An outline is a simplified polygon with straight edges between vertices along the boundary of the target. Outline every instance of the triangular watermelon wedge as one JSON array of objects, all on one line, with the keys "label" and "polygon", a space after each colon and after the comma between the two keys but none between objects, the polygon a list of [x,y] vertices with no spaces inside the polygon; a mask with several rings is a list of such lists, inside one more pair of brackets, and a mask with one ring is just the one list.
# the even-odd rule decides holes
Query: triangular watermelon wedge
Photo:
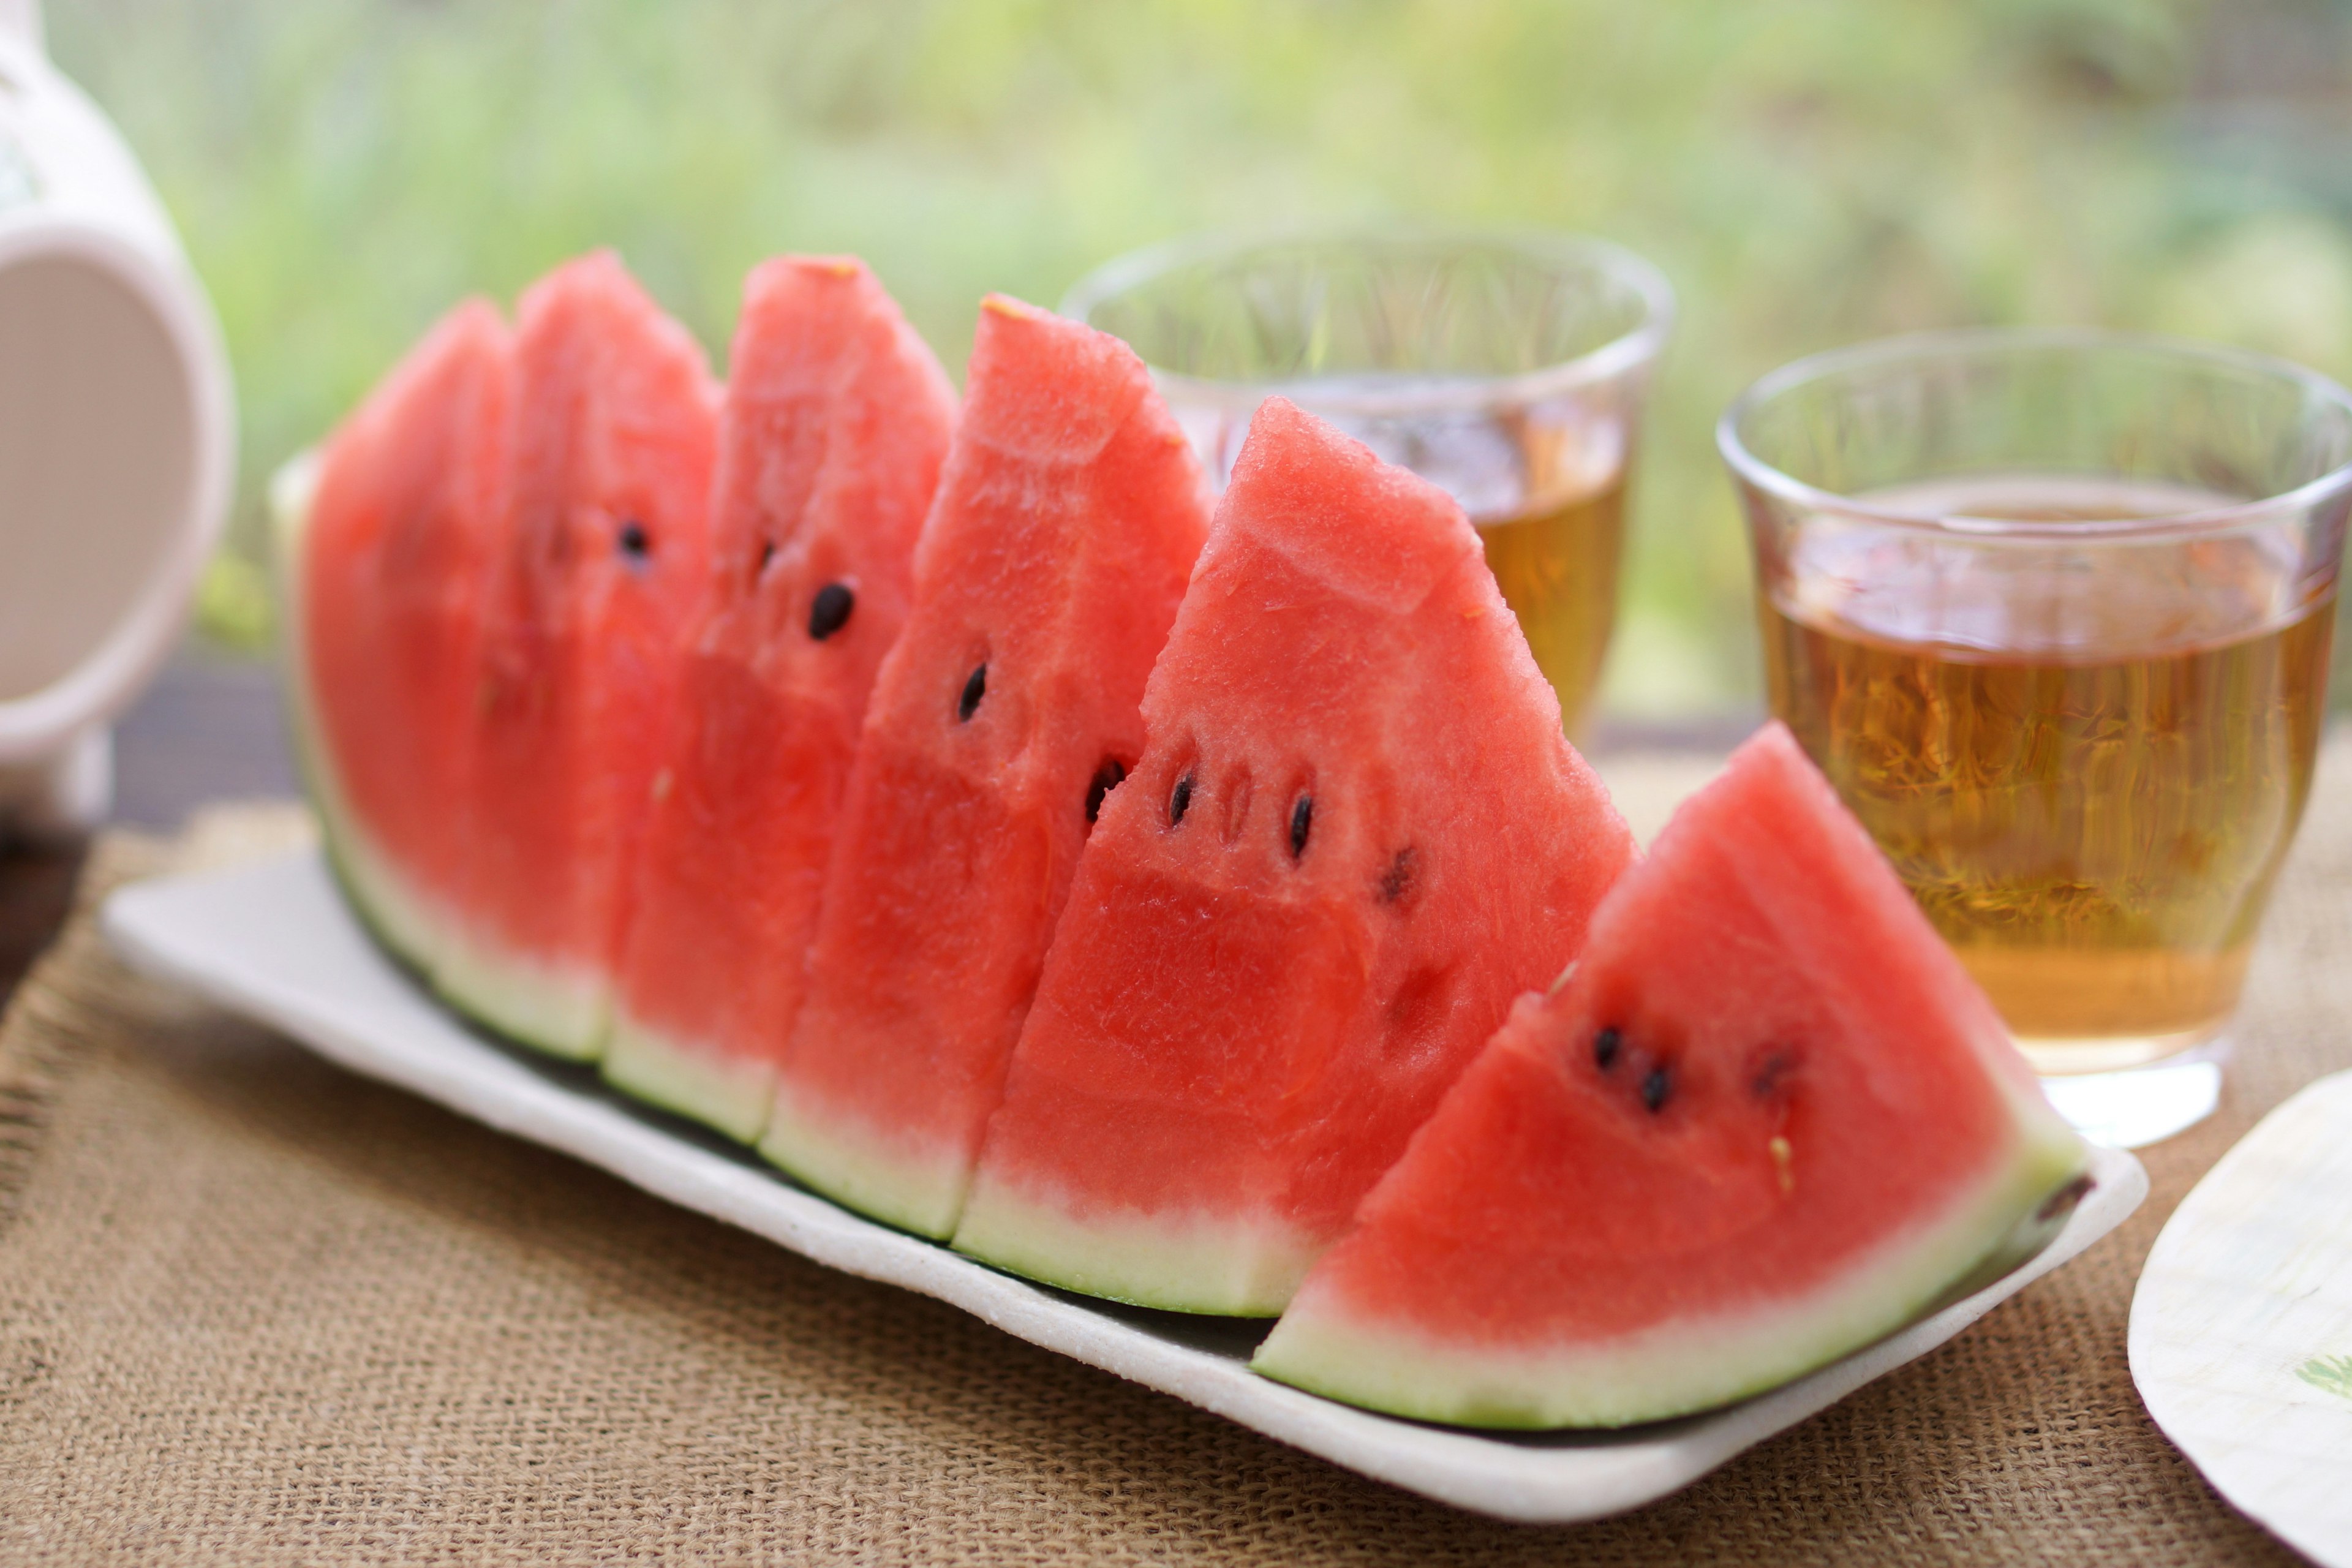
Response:
[{"label": "triangular watermelon wedge", "polygon": [[1132,352],[1112,337],[999,296],[982,310],[961,421],[918,552],[914,611],[878,676],[837,829],[803,1007],[784,1058],[763,1154],[820,1191],[912,1231],[949,1233],[1084,842],[1105,796],[1144,750],[1139,700],[1206,531],[1210,502],[1200,465]]},{"label": "triangular watermelon wedge", "polygon": [[511,340],[494,306],[478,299],[461,304],[434,328],[313,457],[289,466],[273,489],[294,731],[331,860],[354,905],[389,948],[426,972],[457,942],[467,877],[449,815],[467,786],[482,596],[501,522],[513,369]]},{"label": "triangular watermelon wedge", "polygon": [[569,1058],[593,1057],[602,1044],[634,850],[667,731],[681,641],[708,586],[707,517],[719,395],[694,339],[656,307],[608,252],[562,266],[525,293],[518,311],[513,436],[502,541],[490,570],[471,724],[468,784],[451,806],[466,870],[462,937],[436,957],[436,980],[456,1005],[515,1037]]},{"label": "triangular watermelon wedge", "polygon": [[1356,1404],[1431,1420],[1511,1427],[1616,1426],[1706,1409],[1779,1384],[1898,1328],[1957,1284],[2035,1247],[2081,1194],[2087,1149],[2050,1107],[1992,1009],[1789,733],[1776,722],[1742,747],[1721,776],[1688,802],[1603,904],[1572,977],[1552,996],[1528,995],[1364,1205],[1355,1228],[1312,1272],[1255,1361],[1263,1373]]},{"label": "triangular watermelon wedge", "polygon": [[1001,1267],[1092,1294],[1202,1313],[1273,1314],[1526,987],[1548,982],[1578,950],[1591,910],[1635,854],[1629,831],[1561,732],[1559,712],[1460,509],[1443,492],[1276,398],[1259,408],[1144,707],[1150,747],[1106,809],[1085,857],[953,1245]]},{"label": "triangular watermelon wedge", "polygon": [[871,274],[853,258],[790,257],[765,263],[749,277],[730,357],[711,523],[715,570],[710,607],[685,660],[677,708],[635,873],[635,896],[604,1072],[617,1087],[750,1142],[765,1127],[778,1058],[801,1005],[803,967],[838,812],[874,677],[908,613],[914,550],[954,424],[955,396],[943,371]]}]

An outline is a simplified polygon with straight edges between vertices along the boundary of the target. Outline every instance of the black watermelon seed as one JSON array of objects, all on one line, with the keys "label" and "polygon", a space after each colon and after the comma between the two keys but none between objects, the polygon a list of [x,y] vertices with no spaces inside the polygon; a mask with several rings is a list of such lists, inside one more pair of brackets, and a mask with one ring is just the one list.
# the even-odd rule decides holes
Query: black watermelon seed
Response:
[{"label": "black watermelon seed", "polygon": [[845,584],[835,582],[824,584],[814,596],[809,620],[809,634],[814,640],[824,641],[842,628],[849,619],[855,605],[854,594]]},{"label": "black watermelon seed", "polygon": [[641,562],[649,557],[651,546],[649,534],[642,523],[633,519],[623,523],[619,531],[618,542],[621,551],[634,561]]},{"label": "black watermelon seed", "polygon": [[1115,758],[1104,758],[1090,782],[1086,805],[1087,819],[1090,825],[1097,820],[1102,805],[1108,792],[1118,785],[1126,775],[1126,767]]},{"label": "black watermelon seed", "polygon": [[1177,782],[1171,797],[1169,811],[1171,826],[1180,826],[1188,810],[1193,791],[1193,778],[1188,773]]},{"label": "black watermelon seed", "polygon": [[1671,1079],[1668,1068],[1664,1063],[1654,1067],[1643,1080],[1640,1092],[1645,1107],[1654,1113],[1660,1110],[1668,1099],[1671,1089]]},{"label": "black watermelon seed", "polygon": [[1600,1029],[1594,1037],[1593,1053],[1596,1065],[1603,1072],[1610,1070],[1619,1057],[1622,1042],[1621,1031],[1612,1026]]},{"label": "black watermelon seed", "polygon": [[958,710],[959,721],[969,721],[983,699],[986,688],[987,665],[983,662],[971,672],[963,688],[959,700]]},{"label": "black watermelon seed", "polygon": [[1411,890],[1414,879],[1417,852],[1412,847],[1406,847],[1397,852],[1380,879],[1379,892],[1381,902],[1395,903]]},{"label": "black watermelon seed", "polygon": [[1302,795],[1295,804],[1290,816],[1289,837],[1291,851],[1295,859],[1302,855],[1309,836],[1313,814],[1313,802],[1311,796]]},{"label": "black watermelon seed", "polygon": [[755,574],[763,573],[773,559],[778,549],[772,541],[764,541],[762,545]]},{"label": "black watermelon seed", "polygon": [[1768,1099],[1780,1088],[1783,1079],[1795,1065],[1788,1052],[1776,1049],[1767,1055],[1753,1075],[1750,1086],[1752,1094],[1759,1099]]}]

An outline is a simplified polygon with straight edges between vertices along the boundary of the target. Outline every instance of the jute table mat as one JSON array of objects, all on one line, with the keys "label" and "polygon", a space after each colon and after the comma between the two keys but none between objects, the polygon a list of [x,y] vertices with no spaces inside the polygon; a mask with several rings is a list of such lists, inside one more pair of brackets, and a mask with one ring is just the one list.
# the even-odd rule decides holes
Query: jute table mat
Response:
[{"label": "jute table mat", "polygon": [[324,1065],[290,1043],[130,977],[89,926],[87,904],[121,879],[247,853],[294,830],[289,807],[215,816],[173,843],[114,835],[95,847],[80,915],[18,992],[0,1036],[0,1560],[67,1562],[1043,1561],[1231,1563],[2293,1563],[2295,1558],[2220,1501],[2150,1425],[2127,1377],[2124,1331],[2133,1281],[2154,1235],[2190,1184],[2264,1110],[2352,1053],[2352,744],[2334,745],[2257,963],[2242,1046],[2220,1116],[2147,1154],[2155,1193],[2128,1226],[1949,1344],[1646,1510],[1587,1526],[1536,1529],[1481,1521],[1361,1479],[1176,1402],[1010,1339],[941,1304],[835,1274],[578,1165]]}]

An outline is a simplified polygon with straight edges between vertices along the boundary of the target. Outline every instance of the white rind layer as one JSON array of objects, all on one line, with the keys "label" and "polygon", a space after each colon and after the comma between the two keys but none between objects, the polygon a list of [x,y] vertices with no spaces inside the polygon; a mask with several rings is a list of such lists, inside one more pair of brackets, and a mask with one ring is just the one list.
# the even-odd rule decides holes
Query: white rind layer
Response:
[{"label": "white rind layer", "polygon": [[634,1097],[709,1126],[739,1142],[751,1144],[766,1129],[774,1088],[775,1069],[772,1063],[731,1058],[713,1046],[685,1044],[659,1029],[634,1019],[625,1005],[616,1006],[601,1063],[604,1080]]},{"label": "white rind layer", "polygon": [[858,1118],[799,1097],[788,1079],[779,1084],[758,1151],[764,1158],[807,1186],[852,1209],[916,1235],[943,1241],[956,1230],[970,1178],[969,1163],[959,1151],[943,1153],[919,1151],[866,1127]]},{"label": "white rind layer", "polygon": [[287,462],[273,478],[268,495],[279,592],[291,729],[328,853],[358,913],[384,944],[428,976],[440,993],[463,1012],[522,1042],[571,1059],[594,1059],[601,1052],[608,1025],[608,986],[602,976],[509,953],[471,930],[457,914],[415,887],[373,844],[349,810],[337,773],[323,743],[300,633],[305,623],[303,548],[320,458],[308,450]]},{"label": "white rind layer", "polygon": [[1311,1281],[1258,1350],[1251,1366],[1267,1376],[1354,1405],[1420,1419],[1477,1426],[1535,1429],[1619,1426],[1713,1409],[1780,1385],[1893,1332],[1987,1264],[2027,1254],[2065,1221],[2064,1212],[2044,1218],[2037,1211],[2087,1163],[2088,1149],[2042,1103],[2036,1114],[2021,1105],[2020,1142],[1998,1171],[1957,1198],[1939,1218],[1895,1237],[1826,1289],[1738,1312],[1686,1317],[1643,1332],[1601,1342],[1507,1346],[1441,1342],[1415,1325],[1386,1321]]},{"label": "white rind layer", "polygon": [[473,935],[446,949],[433,976],[436,990],[456,1007],[500,1033],[559,1057],[578,1062],[599,1059],[610,1027],[609,987],[603,975],[585,965],[551,964],[533,957],[500,952],[488,940]]},{"label": "white rind layer", "polygon": [[985,1175],[978,1180],[951,1242],[955,1249],[1006,1270],[1089,1295],[1175,1311],[1240,1317],[1272,1317],[1282,1311],[1323,1247],[1276,1216],[1109,1213],[1082,1221],[1065,1205],[1037,1202]]},{"label": "white rind layer", "polygon": [[320,759],[306,763],[312,782],[313,805],[320,823],[322,839],[335,871],[363,919],[383,943],[429,978],[437,973],[444,954],[457,940],[460,923],[441,901],[422,892],[384,856],[342,806],[327,764]]}]

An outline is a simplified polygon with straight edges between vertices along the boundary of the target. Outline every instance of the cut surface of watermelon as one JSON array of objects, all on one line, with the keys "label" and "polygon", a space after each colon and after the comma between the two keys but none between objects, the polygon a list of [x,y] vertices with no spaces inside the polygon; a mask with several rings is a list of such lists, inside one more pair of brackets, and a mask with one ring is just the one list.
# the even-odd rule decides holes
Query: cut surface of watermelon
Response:
[{"label": "cut surface of watermelon", "polygon": [[647,297],[613,256],[602,252],[560,267],[522,296],[515,335],[514,434],[505,495],[504,533],[488,571],[475,697],[467,705],[471,774],[453,814],[465,871],[461,936],[436,958],[435,980],[457,1005],[510,1036],[568,1058],[593,1057],[604,1038],[627,880],[667,729],[681,640],[708,586],[707,515],[719,397],[696,342]]},{"label": "cut surface of watermelon", "polygon": [[466,879],[449,814],[466,789],[483,587],[497,539],[507,460],[513,345],[494,306],[469,300],[441,321],[310,460],[290,468],[273,494],[295,737],[331,858],[354,903],[387,946],[428,973],[454,943]]},{"label": "cut surface of watermelon", "polygon": [[1139,702],[1205,532],[1210,503],[1199,463],[1130,350],[1109,336],[998,296],[982,310],[962,413],[918,551],[914,609],[874,689],[842,811],[808,966],[808,990],[785,1055],[762,1153],[811,1185],[859,1210],[924,1235],[948,1235],[1083,844],[1105,795],[1144,750]]},{"label": "cut surface of watermelon", "polygon": [[1528,995],[1363,1205],[1355,1227],[1313,1270],[1254,1363],[1264,1373],[1359,1405],[1434,1421],[1510,1427],[1613,1426],[1710,1408],[1779,1384],[1897,1329],[1972,1273],[2028,1251],[2070,1209],[2088,1150],[2049,1106],[1991,1008],[1788,732],[1774,723],[1741,748],[1720,777],[1691,799],[1600,909],[1574,974],[1551,996]]},{"label": "cut surface of watermelon", "polygon": [[763,264],[750,276],[730,356],[711,520],[714,578],[706,617],[687,650],[669,737],[639,856],[604,1075],[620,1088],[749,1142],[764,1129],[778,1058],[801,1005],[803,966],[837,813],[875,676],[908,613],[914,550],[954,424],[955,396],[943,371],[865,266],[850,258],[791,257]]},{"label": "cut surface of watermelon", "polygon": [[953,1244],[1000,1267],[1096,1295],[1188,1311],[1272,1315],[1502,1018],[1516,993],[1549,981],[1579,949],[1591,909],[1635,854],[1629,831],[1561,731],[1559,706],[1498,592],[1475,531],[1449,497],[1276,398],[1259,409],[1144,706],[1150,748],[1107,806],[1084,858]]}]

